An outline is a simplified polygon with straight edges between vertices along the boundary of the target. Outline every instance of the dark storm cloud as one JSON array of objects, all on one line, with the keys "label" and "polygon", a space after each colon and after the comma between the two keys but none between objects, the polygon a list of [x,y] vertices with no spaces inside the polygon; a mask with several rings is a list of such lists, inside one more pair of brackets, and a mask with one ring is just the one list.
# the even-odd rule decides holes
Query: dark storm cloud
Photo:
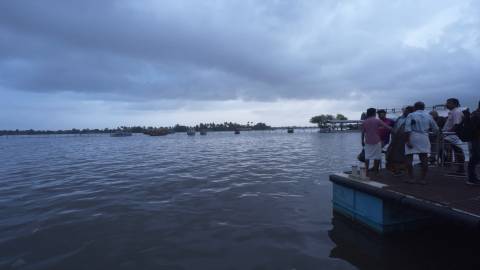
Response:
[{"label": "dark storm cloud", "polygon": [[472,95],[479,87],[480,61],[479,19],[480,9],[478,3],[471,2],[403,1],[395,1],[388,4],[377,1],[126,1],[119,0],[89,1],[30,1],[19,0],[0,2],[0,86],[7,89],[37,92],[72,92],[83,93],[93,98],[133,101],[169,99],[210,100],[244,99],[251,100],[340,98],[354,93],[361,94],[375,93],[380,96],[407,99],[411,96],[433,100],[439,96],[455,93],[465,98]]}]

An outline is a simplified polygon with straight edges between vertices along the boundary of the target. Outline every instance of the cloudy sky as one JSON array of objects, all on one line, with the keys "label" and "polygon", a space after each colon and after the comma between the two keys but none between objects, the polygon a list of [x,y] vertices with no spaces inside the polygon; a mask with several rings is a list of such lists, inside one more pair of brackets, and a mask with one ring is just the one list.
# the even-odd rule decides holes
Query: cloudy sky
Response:
[{"label": "cloudy sky", "polygon": [[169,0],[81,0],[5,0],[0,2],[0,129],[28,128],[46,129],[115,127],[121,125],[165,125],[231,121],[244,123],[261,121],[274,125],[308,125],[309,117],[322,113],[343,113],[352,118],[358,118],[360,112],[368,106],[397,107],[422,99],[429,105],[441,103],[448,97],[458,97],[464,105],[472,106],[480,97],[480,1],[396,0],[388,1],[310,0],[216,0],[195,1]]}]

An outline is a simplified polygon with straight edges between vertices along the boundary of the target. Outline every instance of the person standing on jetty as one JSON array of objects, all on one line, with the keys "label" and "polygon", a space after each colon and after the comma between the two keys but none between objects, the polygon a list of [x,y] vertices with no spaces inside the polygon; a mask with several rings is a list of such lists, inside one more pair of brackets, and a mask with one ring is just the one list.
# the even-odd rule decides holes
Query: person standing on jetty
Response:
[{"label": "person standing on jetty", "polygon": [[[430,164],[435,164],[435,163],[439,158],[443,157],[443,149],[441,144],[440,143],[440,138],[441,134],[430,134],[429,139],[430,137],[431,147],[431,151],[429,160]],[[439,116],[438,112],[436,110],[432,110],[430,113],[433,119],[436,123],[440,130],[443,129],[443,128],[445,124],[446,118]]]},{"label": "person standing on jetty", "polygon": [[[444,126],[442,130],[444,132],[455,132],[455,126],[462,123],[464,115],[460,108],[460,104],[458,99],[454,98],[449,98],[446,102],[446,106],[449,111],[447,119]],[[461,139],[455,134],[446,134],[444,139],[451,144],[452,149],[455,154],[455,161],[458,165],[458,170],[454,173],[457,175],[465,175],[465,156],[463,152]]]},{"label": "person standing on jetty", "polygon": [[471,113],[470,123],[472,128],[472,139],[469,145],[470,149],[469,148],[470,157],[468,165],[468,179],[466,183],[472,185],[480,185],[480,181],[477,176],[476,171],[476,167],[480,161],[480,102],[479,102],[477,110]]},{"label": "person standing on jetty", "polygon": [[[378,129],[378,133],[380,137],[382,145],[382,150],[384,146],[389,144],[390,143],[390,139],[391,129],[387,129],[383,127],[381,127]],[[378,117],[379,119],[387,125],[393,128],[393,127],[395,123],[393,120],[386,117],[387,113],[385,110],[381,109],[377,111]]]},{"label": "person standing on jetty", "polygon": [[392,128],[376,117],[376,108],[369,108],[367,111],[367,118],[362,124],[362,146],[364,147],[365,155],[365,162],[367,177],[369,174],[369,166],[370,160],[374,160],[373,171],[374,173],[378,173],[381,159],[382,151],[382,141],[379,135],[379,128],[384,128],[390,131]]},{"label": "person standing on jetty", "polygon": [[415,183],[413,172],[413,155],[418,153],[421,163],[421,175],[420,184],[426,184],[426,177],[428,169],[428,155],[431,149],[431,146],[429,138],[429,132],[431,129],[434,133],[438,133],[439,129],[436,123],[430,114],[424,111],[426,105],[420,101],[414,104],[414,112],[408,115],[405,123],[406,143],[405,147],[406,161],[406,167],[409,179],[405,181],[408,183]]},{"label": "person standing on jetty", "polygon": [[392,171],[394,176],[401,176],[404,174],[400,171],[404,167],[405,161],[405,146],[406,142],[405,129],[405,124],[407,116],[414,111],[413,106],[407,106],[402,109],[402,115],[396,120],[392,131],[392,135],[391,142],[388,147],[386,155],[387,167]]}]

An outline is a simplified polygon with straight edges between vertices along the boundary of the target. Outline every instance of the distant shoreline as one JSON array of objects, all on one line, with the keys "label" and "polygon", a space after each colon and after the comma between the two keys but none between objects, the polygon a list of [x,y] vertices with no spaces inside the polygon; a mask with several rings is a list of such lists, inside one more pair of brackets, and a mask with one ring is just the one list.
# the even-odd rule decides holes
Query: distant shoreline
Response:
[{"label": "distant shoreline", "polygon": [[[11,137],[22,136],[26,137],[33,136],[63,136],[61,135],[70,136],[96,136],[94,135],[101,136],[105,135],[106,136],[111,134],[123,130],[114,130],[107,132],[73,132],[75,133],[70,132],[42,131],[31,133],[18,133],[14,132],[10,133],[0,133],[0,137]],[[361,132],[358,130],[339,130],[323,131],[317,127],[294,127],[293,130],[314,130],[318,133],[324,133],[328,134],[333,133],[354,133]],[[288,129],[292,129],[292,127],[273,127],[269,129],[256,130],[252,129],[240,129],[241,132],[256,131],[275,131],[280,130],[287,131]],[[234,132],[234,130],[205,130],[210,133],[225,132]],[[142,135],[146,133],[142,132],[131,132],[132,134],[137,135]],[[181,131],[177,132],[172,132],[172,134],[179,133],[188,133],[185,131]]]}]

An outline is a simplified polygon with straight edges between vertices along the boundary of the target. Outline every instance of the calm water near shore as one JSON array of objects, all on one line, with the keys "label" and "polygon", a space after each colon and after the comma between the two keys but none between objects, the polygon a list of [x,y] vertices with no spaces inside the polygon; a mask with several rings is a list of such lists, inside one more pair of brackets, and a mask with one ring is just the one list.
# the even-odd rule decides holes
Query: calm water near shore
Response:
[{"label": "calm water near shore", "polygon": [[323,134],[299,131],[293,134],[277,132],[243,132],[239,136],[229,132],[210,133],[206,136],[188,137],[184,134],[175,134],[164,137],[135,136],[119,138],[104,136],[63,137],[0,138],[0,269],[298,269],[480,269],[480,241],[457,228],[444,228],[392,237],[381,237],[332,215],[330,173],[348,169],[360,150],[360,134]]}]

